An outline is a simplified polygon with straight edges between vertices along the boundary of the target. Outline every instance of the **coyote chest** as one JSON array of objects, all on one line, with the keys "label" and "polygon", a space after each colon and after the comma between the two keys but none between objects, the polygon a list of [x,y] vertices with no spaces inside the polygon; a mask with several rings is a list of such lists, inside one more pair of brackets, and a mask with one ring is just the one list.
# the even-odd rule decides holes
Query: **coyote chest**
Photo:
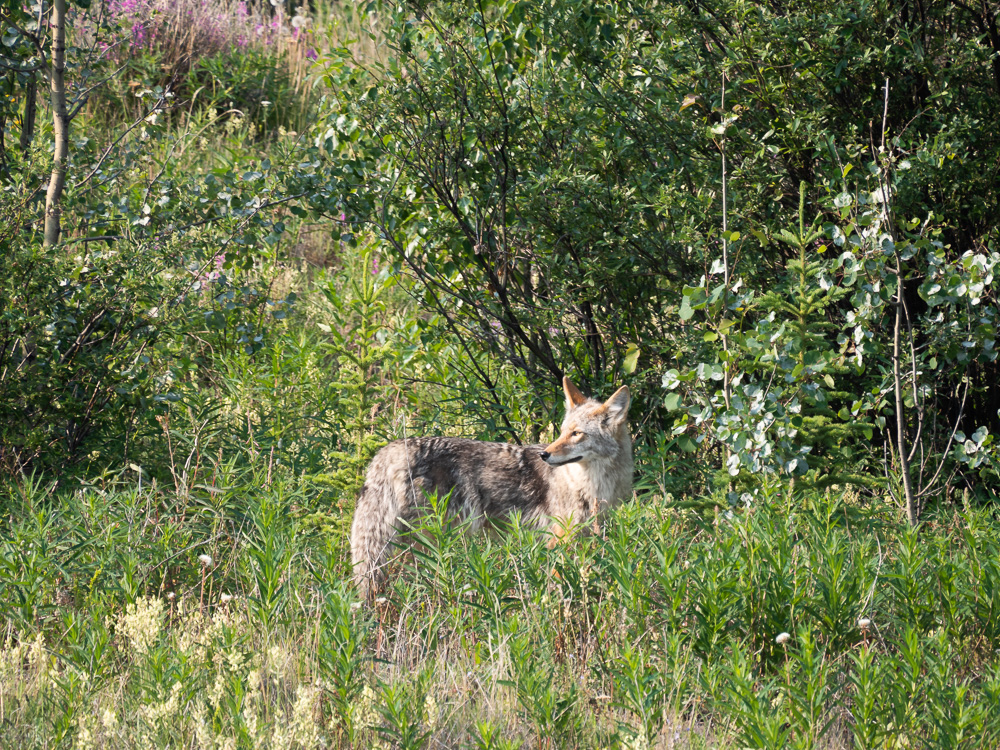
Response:
[{"label": "coyote chest", "polygon": [[556,532],[585,521],[631,495],[633,465],[631,441],[627,423],[628,389],[623,387],[604,403],[585,398],[568,379],[563,379],[568,408],[559,438],[547,446],[519,446],[445,437],[410,438],[390,443],[373,458],[357,503],[351,538],[355,580],[364,594],[380,582],[401,522],[410,522],[421,514],[427,494],[449,495],[449,510],[476,529],[491,519],[506,519],[517,513],[529,524]]}]

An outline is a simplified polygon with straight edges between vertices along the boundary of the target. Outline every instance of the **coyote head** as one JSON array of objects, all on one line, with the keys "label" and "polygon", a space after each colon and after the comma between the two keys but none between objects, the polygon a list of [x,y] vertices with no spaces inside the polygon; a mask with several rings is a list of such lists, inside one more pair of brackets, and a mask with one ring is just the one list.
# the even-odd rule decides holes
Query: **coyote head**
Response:
[{"label": "coyote head", "polygon": [[560,466],[576,462],[585,462],[596,459],[612,459],[617,457],[623,443],[623,431],[627,434],[627,412],[630,402],[629,389],[624,385],[604,403],[585,397],[568,378],[563,377],[563,386],[566,399],[566,414],[563,422],[560,436],[540,453],[542,459],[552,466]]}]

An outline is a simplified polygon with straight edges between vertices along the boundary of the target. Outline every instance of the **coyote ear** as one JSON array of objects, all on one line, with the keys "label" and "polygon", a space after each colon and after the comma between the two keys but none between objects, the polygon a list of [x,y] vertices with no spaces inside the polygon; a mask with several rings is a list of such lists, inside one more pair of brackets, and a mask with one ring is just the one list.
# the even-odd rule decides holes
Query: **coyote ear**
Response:
[{"label": "coyote ear", "polygon": [[564,376],[563,381],[563,387],[566,398],[566,406],[568,410],[583,403],[588,400],[568,378]]},{"label": "coyote ear", "polygon": [[630,404],[630,392],[627,386],[623,386],[605,402],[604,407],[607,413],[613,421],[619,422],[624,420]]}]

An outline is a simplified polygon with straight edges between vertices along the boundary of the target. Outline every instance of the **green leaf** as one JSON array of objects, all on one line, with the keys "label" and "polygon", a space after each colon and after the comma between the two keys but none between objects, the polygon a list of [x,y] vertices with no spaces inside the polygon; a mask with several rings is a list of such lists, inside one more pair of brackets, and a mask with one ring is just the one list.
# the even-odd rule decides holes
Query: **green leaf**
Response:
[{"label": "green leaf", "polygon": [[687,108],[695,104],[700,97],[699,95],[693,94],[689,94],[684,97],[680,109],[682,111]]},{"label": "green leaf", "polygon": [[697,450],[697,445],[693,439],[685,435],[683,435],[678,438],[677,443],[682,451],[690,453]]},{"label": "green leaf", "polygon": [[674,411],[679,409],[681,404],[681,394],[674,392],[667,395],[664,400],[664,405],[668,411]]},{"label": "green leaf", "polygon": [[634,344],[629,344],[626,353],[623,364],[623,369],[626,374],[632,374],[636,368],[640,352],[639,348]]},{"label": "green leaf", "polygon": [[695,311],[691,304],[689,296],[684,296],[681,303],[679,313],[681,320],[686,321],[692,319]]}]

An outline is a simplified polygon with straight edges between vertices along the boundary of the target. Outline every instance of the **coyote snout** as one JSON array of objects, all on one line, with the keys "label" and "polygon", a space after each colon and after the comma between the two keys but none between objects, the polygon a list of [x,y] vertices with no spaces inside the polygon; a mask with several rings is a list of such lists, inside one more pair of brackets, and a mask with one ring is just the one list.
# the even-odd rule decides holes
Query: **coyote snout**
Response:
[{"label": "coyote snout", "polygon": [[631,439],[627,422],[630,395],[627,387],[622,387],[604,403],[585,397],[568,378],[562,379],[567,409],[559,437],[548,446],[521,446],[442,437],[410,438],[390,443],[372,459],[357,505],[350,538],[356,583],[364,596],[383,579],[389,551],[400,527],[411,524],[421,515],[426,494],[435,493],[440,497],[450,494],[449,510],[476,530],[490,519],[505,519],[519,512],[523,522],[558,533],[593,517],[631,495],[633,465]]}]

